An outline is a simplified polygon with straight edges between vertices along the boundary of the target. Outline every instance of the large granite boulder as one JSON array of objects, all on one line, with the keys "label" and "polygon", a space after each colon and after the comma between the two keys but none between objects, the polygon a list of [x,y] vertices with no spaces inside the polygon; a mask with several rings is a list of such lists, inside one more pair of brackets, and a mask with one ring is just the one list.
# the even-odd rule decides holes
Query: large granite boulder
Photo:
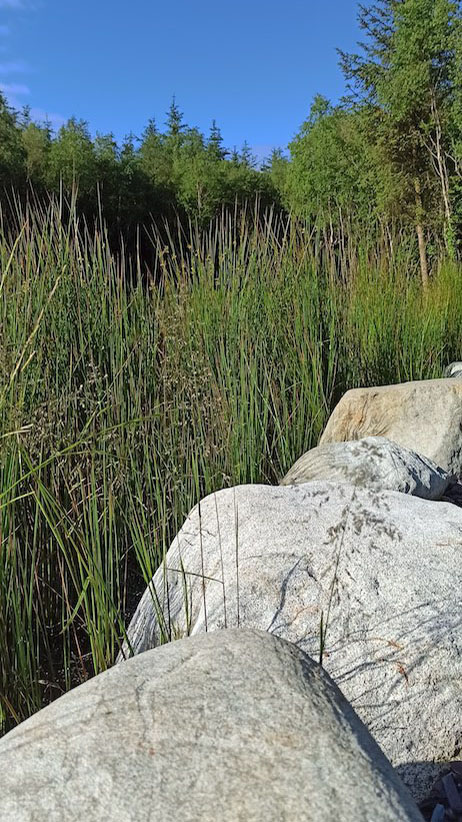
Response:
[{"label": "large granite boulder", "polygon": [[315,659],[323,646],[323,664],[417,798],[424,796],[435,776],[434,762],[457,758],[462,736],[462,509],[447,503],[427,501],[395,492],[378,493],[344,484],[315,481],[298,486],[280,487],[252,485],[223,490],[206,498],[191,512],[143,596],[128,631],[133,652],[139,653],[169,638],[236,626],[264,629],[296,644]]},{"label": "large granite boulder", "polygon": [[183,821],[206,822],[321,820],[334,822],[390,822],[423,820],[417,807],[361,721],[325,672],[296,647],[262,632],[238,630],[181,640],[132,659],[75,689],[32,717],[0,741],[0,819],[4,822],[120,822]]},{"label": "large granite boulder", "polygon": [[354,389],[347,391],[335,408],[320,440],[320,444],[355,440],[370,436],[385,437],[431,460],[444,469],[458,476],[462,476],[462,380],[449,378],[413,382],[379,387]]},{"label": "large granite boulder", "polygon": [[426,499],[440,500],[451,485],[455,484],[450,475],[430,460],[415,453],[383,437],[367,437],[362,439],[349,442],[333,442],[316,447],[305,453],[293,466],[282,480],[281,485],[299,484],[316,479],[323,479],[347,482],[351,484],[363,486],[376,491],[393,490],[414,495]]}]

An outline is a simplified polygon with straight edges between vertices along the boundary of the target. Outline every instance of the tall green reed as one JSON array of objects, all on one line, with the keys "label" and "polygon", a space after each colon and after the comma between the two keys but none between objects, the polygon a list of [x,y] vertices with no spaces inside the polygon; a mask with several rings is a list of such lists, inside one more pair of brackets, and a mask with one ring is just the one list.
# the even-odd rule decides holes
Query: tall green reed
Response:
[{"label": "tall green reed", "polygon": [[459,356],[462,300],[457,266],[442,266],[424,296],[410,269],[410,256],[404,244],[388,255],[370,242],[351,242],[335,270],[304,227],[270,213],[259,221],[226,212],[205,230],[150,231],[156,268],[153,272],[138,258],[111,252],[103,225],[90,231],[62,201],[50,201],[47,206],[17,207],[17,224],[6,228],[0,217],[0,725],[6,730],[67,689],[112,665],[135,605],[188,512],[202,495],[242,482],[276,483],[301,453],[316,444],[335,401],[347,387],[440,375],[445,362]]}]

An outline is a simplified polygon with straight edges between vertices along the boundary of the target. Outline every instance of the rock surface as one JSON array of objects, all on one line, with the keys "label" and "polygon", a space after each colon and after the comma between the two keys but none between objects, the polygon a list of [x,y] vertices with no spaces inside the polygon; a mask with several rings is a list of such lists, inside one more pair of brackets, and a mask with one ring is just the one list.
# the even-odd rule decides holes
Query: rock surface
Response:
[{"label": "rock surface", "polygon": [[445,370],[444,375],[445,378],[451,378],[462,379],[462,362],[457,361],[449,364]]},{"label": "rock surface", "polygon": [[329,677],[297,648],[266,633],[242,630],[222,632],[172,643],[126,662],[84,684],[32,717],[0,741],[0,818],[5,822],[74,822],[78,820],[122,822],[249,820],[275,822],[322,819],[334,822],[390,822],[423,820],[415,804],[368,732]]},{"label": "rock surface", "polygon": [[350,442],[336,442],[318,446],[305,453],[294,465],[281,482],[281,485],[299,484],[316,479],[323,479],[347,482],[377,491],[392,490],[414,495],[424,499],[439,500],[453,483],[450,475],[431,461],[383,437],[368,437],[363,439]]},{"label": "rock surface", "polygon": [[351,389],[344,395],[334,410],[321,437],[320,444],[356,440],[369,436],[385,437],[431,460],[444,469],[458,476],[462,476],[462,380],[446,379],[419,381],[380,387]]},{"label": "rock surface", "polygon": [[379,493],[326,481],[287,487],[249,485],[224,490],[206,498],[190,514],[141,601],[128,631],[136,654],[160,643],[161,635],[178,636],[236,626],[263,629],[291,641],[315,659],[319,656],[322,614],[325,636],[324,665],[418,800],[424,796],[435,778],[434,760],[445,762],[457,757],[462,737],[462,509],[444,502],[431,502],[394,492]]}]

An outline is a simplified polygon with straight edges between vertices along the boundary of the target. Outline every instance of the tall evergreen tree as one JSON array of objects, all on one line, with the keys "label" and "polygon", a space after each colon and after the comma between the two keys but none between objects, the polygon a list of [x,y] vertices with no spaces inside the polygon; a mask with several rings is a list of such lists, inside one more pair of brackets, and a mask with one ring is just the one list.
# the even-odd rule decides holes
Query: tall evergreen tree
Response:
[{"label": "tall evergreen tree", "polygon": [[171,104],[167,113],[167,133],[169,137],[176,137],[184,131],[185,127],[183,120],[183,114],[177,105],[175,96],[173,96]]},{"label": "tall evergreen tree", "polygon": [[341,63],[345,76],[360,99],[380,109],[380,142],[384,160],[393,169],[389,179],[400,180],[399,193],[403,213],[408,213],[414,224],[418,241],[422,282],[426,284],[428,277],[426,240],[429,226],[437,227],[438,215],[442,215],[442,233],[450,247],[453,229],[449,185],[449,149],[447,125],[454,100],[454,65],[460,17],[460,3],[449,0],[380,0],[369,7],[360,6],[359,23],[367,35],[361,54],[349,55],[341,53]]},{"label": "tall evergreen tree", "polygon": [[239,159],[242,164],[248,168],[255,168],[257,163],[256,158],[251,149],[247,141],[244,141],[241,150]]},{"label": "tall evergreen tree", "polygon": [[17,113],[9,106],[4,95],[0,91],[0,186],[21,185],[24,179],[25,165],[25,150],[22,142]]},{"label": "tall evergreen tree", "polygon": [[159,183],[166,186],[171,182],[171,174],[170,165],[167,161],[164,145],[165,141],[164,137],[158,131],[153,117],[148,123],[142,134],[139,152],[140,159],[143,170],[153,183]]},{"label": "tall evergreen tree", "polygon": [[212,158],[218,161],[225,159],[227,152],[223,145],[223,140],[220,129],[217,125],[215,119],[214,119],[211,126],[207,145],[209,154]]}]

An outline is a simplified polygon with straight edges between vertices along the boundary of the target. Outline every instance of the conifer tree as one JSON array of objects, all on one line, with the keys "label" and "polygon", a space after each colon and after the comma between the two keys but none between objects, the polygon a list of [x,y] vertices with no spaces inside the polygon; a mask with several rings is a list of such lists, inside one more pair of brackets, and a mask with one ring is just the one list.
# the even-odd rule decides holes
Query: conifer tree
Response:
[{"label": "conifer tree", "polygon": [[4,95],[0,91],[0,186],[21,185],[24,178],[24,172],[25,150],[21,138],[21,133],[19,128],[17,114],[8,104]]},{"label": "conifer tree", "polygon": [[76,187],[86,202],[91,194],[95,193],[96,171],[94,148],[86,121],[71,117],[65,125],[60,128],[57,138],[53,141],[50,150],[49,173],[49,181],[55,189],[59,187],[61,180],[67,191]]},{"label": "conifer tree", "polygon": [[173,96],[171,104],[167,113],[167,133],[169,137],[176,137],[184,131],[185,127],[183,120],[183,114],[177,105],[175,96]]},{"label": "conifer tree", "polygon": [[223,147],[223,140],[220,129],[217,125],[215,119],[214,119],[211,126],[207,145],[208,147],[208,152],[211,157],[217,161],[225,159],[227,152]]},{"label": "conifer tree", "polygon": [[449,185],[450,173],[448,125],[454,100],[454,68],[457,36],[460,31],[460,3],[449,0],[379,0],[371,6],[360,6],[359,23],[366,35],[361,54],[348,55],[341,52],[341,65],[354,93],[361,100],[380,110],[380,143],[383,161],[391,167],[390,179],[399,182],[400,210],[413,221],[417,236],[422,280],[425,286],[428,280],[427,243],[428,229],[432,226],[437,229],[439,214],[443,234],[449,248],[453,231]]}]

